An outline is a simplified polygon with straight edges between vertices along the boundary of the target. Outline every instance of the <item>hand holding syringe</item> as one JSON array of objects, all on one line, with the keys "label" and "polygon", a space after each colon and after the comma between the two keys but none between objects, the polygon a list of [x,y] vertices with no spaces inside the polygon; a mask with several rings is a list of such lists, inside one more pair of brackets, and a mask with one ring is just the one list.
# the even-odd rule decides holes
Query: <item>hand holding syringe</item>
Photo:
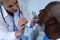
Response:
[{"label": "hand holding syringe", "polygon": [[32,12],[33,18],[30,23],[30,27],[32,27],[37,23],[38,19],[38,16],[37,15],[34,11]]},{"label": "hand holding syringe", "polygon": [[31,28],[37,23],[38,19],[38,17],[34,11],[32,13],[33,16],[32,20],[28,21],[27,25],[26,23],[27,27],[31,27]]},{"label": "hand holding syringe", "polygon": [[32,12],[33,18],[34,20],[37,16],[37,15],[33,10]]}]

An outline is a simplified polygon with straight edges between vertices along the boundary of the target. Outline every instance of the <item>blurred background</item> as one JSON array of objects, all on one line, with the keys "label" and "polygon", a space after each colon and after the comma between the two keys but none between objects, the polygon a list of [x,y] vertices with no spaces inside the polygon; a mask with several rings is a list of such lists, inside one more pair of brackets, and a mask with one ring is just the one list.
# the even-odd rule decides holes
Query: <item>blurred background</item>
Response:
[{"label": "blurred background", "polygon": [[[48,3],[52,1],[60,1],[60,0],[19,0],[20,5],[22,5],[21,9],[23,7],[24,13],[27,13],[27,15],[31,15],[29,16],[29,21],[33,16],[32,16],[32,11],[35,11],[37,15],[38,15],[40,9],[40,10],[43,9]],[[21,4],[22,3],[22,4]],[[26,16],[26,15],[25,15]]]}]

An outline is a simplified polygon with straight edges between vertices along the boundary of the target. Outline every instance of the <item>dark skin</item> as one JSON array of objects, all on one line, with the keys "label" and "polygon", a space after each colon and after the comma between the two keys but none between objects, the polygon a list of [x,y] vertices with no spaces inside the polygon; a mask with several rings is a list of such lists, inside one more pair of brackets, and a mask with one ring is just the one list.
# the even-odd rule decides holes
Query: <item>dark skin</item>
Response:
[{"label": "dark skin", "polygon": [[45,26],[45,30],[44,31],[49,39],[51,39],[55,40],[59,38],[60,38],[60,2],[52,2],[48,4],[45,8],[46,9],[41,10],[39,16],[38,14],[39,20],[38,22],[40,22],[37,24],[42,25],[44,22]]},{"label": "dark skin", "polygon": [[60,28],[59,29],[60,26],[57,26],[57,21],[54,17],[50,17],[46,22],[45,27],[45,32],[47,35],[49,39],[56,39],[60,37],[60,30],[59,32]]}]

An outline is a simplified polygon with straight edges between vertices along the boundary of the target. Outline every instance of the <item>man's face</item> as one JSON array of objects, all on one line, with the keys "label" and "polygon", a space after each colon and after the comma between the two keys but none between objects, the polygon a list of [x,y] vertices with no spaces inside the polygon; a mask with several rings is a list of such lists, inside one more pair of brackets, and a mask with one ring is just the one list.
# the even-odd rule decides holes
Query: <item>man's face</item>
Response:
[{"label": "man's face", "polygon": [[7,1],[3,3],[3,5],[6,9],[7,11],[11,13],[16,12],[18,8],[18,4],[17,0],[7,0]]},{"label": "man's face", "polygon": [[46,14],[42,12],[41,20],[44,22],[50,17],[55,17],[59,23],[60,21],[60,5],[54,5],[56,6],[51,6],[50,10],[48,11],[47,9],[46,12],[47,10]]},{"label": "man's face", "polygon": [[38,14],[40,24],[44,23],[47,15],[46,14],[44,11],[45,10],[40,10],[39,15]]}]

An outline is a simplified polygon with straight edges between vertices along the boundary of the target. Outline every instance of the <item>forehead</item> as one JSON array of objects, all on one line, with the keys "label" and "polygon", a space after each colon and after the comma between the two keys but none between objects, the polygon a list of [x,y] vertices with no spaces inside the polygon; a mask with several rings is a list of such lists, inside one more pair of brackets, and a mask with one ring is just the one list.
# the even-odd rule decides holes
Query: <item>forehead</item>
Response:
[{"label": "forehead", "polygon": [[50,9],[55,12],[60,12],[60,5],[56,5],[57,6],[54,6]]},{"label": "forehead", "polygon": [[18,0],[7,0],[6,3],[9,4],[13,4]]}]

